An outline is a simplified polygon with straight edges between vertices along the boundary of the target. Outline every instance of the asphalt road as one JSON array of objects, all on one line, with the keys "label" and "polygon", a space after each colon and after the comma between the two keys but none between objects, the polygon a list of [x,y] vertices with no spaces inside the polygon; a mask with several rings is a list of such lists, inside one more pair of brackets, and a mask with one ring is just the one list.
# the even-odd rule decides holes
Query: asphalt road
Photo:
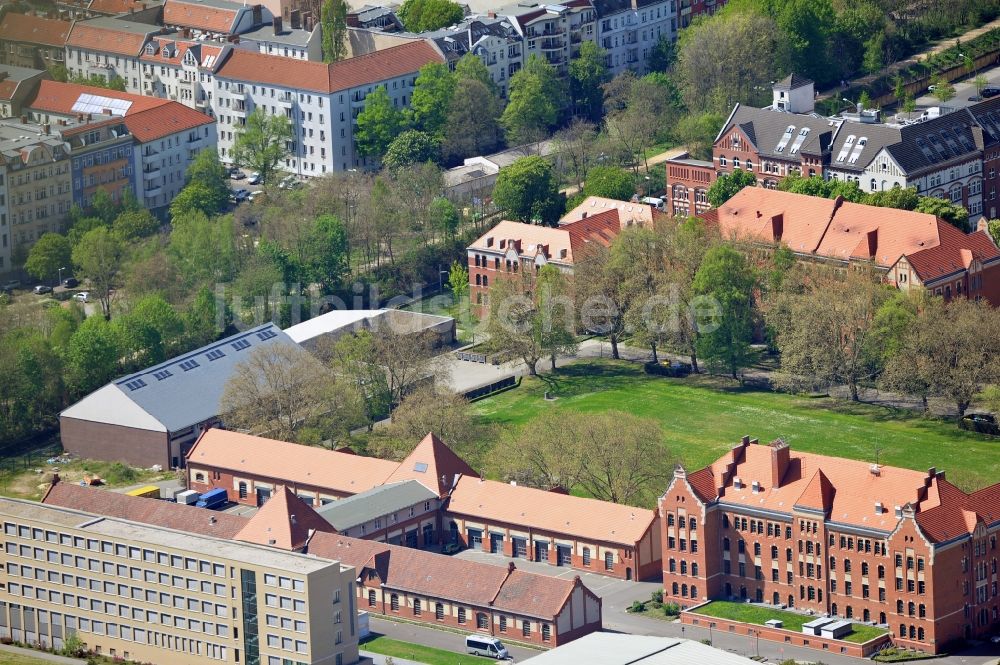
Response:
[{"label": "asphalt road", "polygon": [[[952,83],[957,93],[954,98],[943,104],[929,92],[915,100],[918,108],[943,106],[954,109],[964,108],[978,102],[968,99],[976,94],[976,88],[973,82],[975,74],[966,79]],[[1000,66],[989,69],[979,71],[978,74],[987,77],[989,87],[1000,87]]]}]

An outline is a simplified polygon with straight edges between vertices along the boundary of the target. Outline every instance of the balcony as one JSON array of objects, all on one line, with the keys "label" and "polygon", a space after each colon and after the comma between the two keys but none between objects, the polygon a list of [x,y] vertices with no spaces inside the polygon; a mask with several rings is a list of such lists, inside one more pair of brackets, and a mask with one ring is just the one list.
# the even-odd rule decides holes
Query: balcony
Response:
[{"label": "balcony", "polygon": [[162,185],[157,185],[153,186],[144,188],[143,193],[143,197],[147,199],[155,197],[162,193],[163,189]]},{"label": "balcony", "polygon": [[546,51],[562,50],[565,46],[565,42],[560,38],[556,38],[552,39],[545,39],[541,40],[540,45],[541,50]]},{"label": "balcony", "polygon": [[279,95],[275,98],[278,104],[285,106],[290,106],[294,104],[296,100],[295,95],[290,93],[284,93],[286,94]]},{"label": "balcony", "polygon": [[241,102],[233,104],[231,108],[232,113],[238,117],[246,117],[249,112],[245,105]]},{"label": "balcony", "polygon": [[144,181],[149,181],[157,179],[161,175],[161,170],[158,166],[154,168],[144,169],[142,173]]}]

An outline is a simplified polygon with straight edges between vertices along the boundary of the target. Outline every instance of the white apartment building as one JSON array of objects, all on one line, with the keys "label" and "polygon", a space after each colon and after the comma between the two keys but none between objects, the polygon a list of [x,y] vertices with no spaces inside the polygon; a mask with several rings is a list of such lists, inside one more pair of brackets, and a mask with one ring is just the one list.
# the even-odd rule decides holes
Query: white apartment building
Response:
[{"label": "white apartment building", "polygon": [[546,61],[562,75],[567,75],[571,41],[570,18],[573,14],[569,7],[561,5],[519,5],[514,7],[498,10],[498,14],[505,16],[509,19],[524,41],[524,58],[525,62],[533,54]]},{"label": "white apartment building", "polygon": [[192,524],[168,528],[39,503],[5,498],[0,499],[4,564],[0,572],[0,637],[59,648],[75,633],[90,650],[113,658],[170,665],[321,663],[325,665],[349,665],[358,661],[356,620],[353,603],[355,570],[334,560],[236,540],[222,517],[191,513]]},{"label": "white apartment building", "polygon": [[186,106],[208,113],[211,109],[210,95],[214,81],[213,75],[231,48],[231,44],[179,40],[176,35],[152,37],[144,46],[140,57],[141,67],[141,89],[134,93],[178,101]]},{"label": "white apartment building", "polygon": [[607,52],[606,63],[611,75],[615,76],[629,69],[641,73],[645,72],[650,52],[663,36],[675,42],[677,34],[676,0],[593,0],[597,15],[597,42]]},{"label": "white apartment building", "polygon": [[70,75],[98,75],[108,80],[116,76],[124,79],[127,91],[138,94],[142,93],[140,57],[143,48],[149,38],[162,32],[159,26],[118,18],[101,17],[74,23],[66,44],[66,56],[65,63]]},{"label": "white apartment building", "polygon": [[422,33],[420,37],[433,41],[444,56],[452,69],[460,58],[469,53],[476,55],[484,63],[500,96],[506,98],[510,77],[523,66],[524,55],[522,38],[509,19],[478,17],[448,28],[428,33]]},{"label": "white apartment building", "polygon": [[354,145],[354,120],[363,108],[366,96],[378,86],[386,89],[395,106],[402,108],[409,104],[415,80],[420,67],[431,62],[443,62],[441,55],[427,42],[420,40],[331,64],[275,57],[234,48],[216,73],[212,105],[218,124],[218,144],[221,160],[232,164],[232,149],[239,126],[245,125],[246,117],[258,109],[270,115],[283,114],[289,118],[295,134],[288,146],[289,154],[282,168],[288,172],[304,176],[318,176],[326,173],[370,166],[367,159],[358,155]]}]

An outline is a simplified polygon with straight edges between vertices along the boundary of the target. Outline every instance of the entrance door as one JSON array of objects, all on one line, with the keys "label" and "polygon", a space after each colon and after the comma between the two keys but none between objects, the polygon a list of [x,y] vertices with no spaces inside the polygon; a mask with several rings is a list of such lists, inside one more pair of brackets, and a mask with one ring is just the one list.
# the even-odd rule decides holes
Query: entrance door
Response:
[{"label": "entrance door", "polygon": [[426,524],[423,528],[423,546],[426,547],[433,545],[434,535],[434,528],[432,524]]},{"label": "entrance door", "polygon": [[482,530],[472,529],[468,529],[468,548],[476,550],[482,550],[483,542],[482,544],[483,534]]},{"label": "entrance door", "polygon": [[503,554],[503,534],[497,533],[490,533],[490,553]]},{"label": "entrance door", "polygon": [[418,545],[418,531],[415,529],[407,532],[406,535],[406,543],[405,543],[407,547],[416,548]]},{"label": "entrance door", "polygon": [[271,490],[263,488],[256,488],[257,502],[257,507],[263,506],[266,502],[271,496]]},{"label": "entrance door", "polygon": [[513,556],[516,558],[527,558],[527,543],[525,538],[512,538],[513,546]]},{"label": "entrance door", "polygon": [[548,542],[536,542],[535,545],[536,552],[536,556],[535,560],[539,562],[548,562]]},{"label": "entrance door", "polygon": [[570,546],[557,545],[557,566],[572,565],[572,551]]}]

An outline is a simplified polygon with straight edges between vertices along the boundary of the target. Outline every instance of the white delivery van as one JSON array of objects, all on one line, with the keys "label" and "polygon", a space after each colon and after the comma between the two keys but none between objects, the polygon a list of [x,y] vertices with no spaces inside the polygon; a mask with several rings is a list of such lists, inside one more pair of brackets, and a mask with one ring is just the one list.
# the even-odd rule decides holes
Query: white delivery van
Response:
[{"label": "white delivery van", "polygon": [[494,658],[499,660],[509,658],[508,650],[499,640],[493,637],[480,635],[471,635],[466,638],[466,649],[469,654]]},{"label": "white delivery van", "polygon": [[652,197],[645,197],[641,199],[642,203],[649,205],[661,211],[665,209],[665,203],[662,198]]}]

